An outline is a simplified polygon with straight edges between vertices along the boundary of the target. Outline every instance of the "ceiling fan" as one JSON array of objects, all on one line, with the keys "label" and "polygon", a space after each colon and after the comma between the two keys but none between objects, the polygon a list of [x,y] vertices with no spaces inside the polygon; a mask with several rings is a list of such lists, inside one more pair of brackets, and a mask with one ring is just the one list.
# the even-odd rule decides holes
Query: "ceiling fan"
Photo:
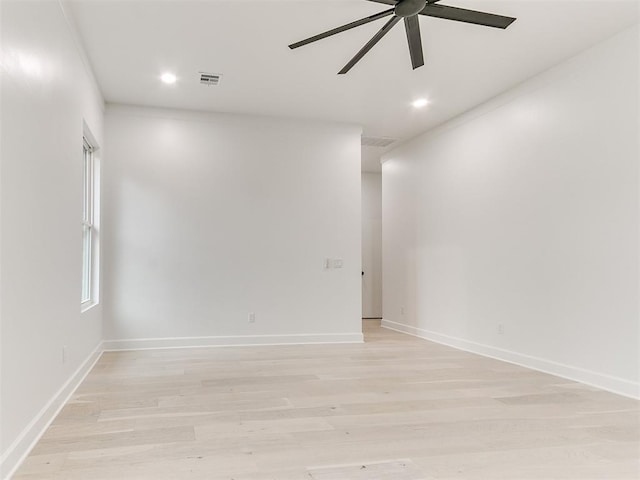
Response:
[{"label": "ceiling fan", "polygon": [[392,8],[319,34],[289,45],[289,49],[295,49],[328,37],[391,15],[391,18],[351,60],[340,70],[339,74],[346,74],[357,63],[403,18],[405,26],[412,65],[414,70],[424,65],[424,61],[418,15],[422,15],[504,29],[516,20],[515,18],[437,4],[438,0],[367,0],[394,6]]}]

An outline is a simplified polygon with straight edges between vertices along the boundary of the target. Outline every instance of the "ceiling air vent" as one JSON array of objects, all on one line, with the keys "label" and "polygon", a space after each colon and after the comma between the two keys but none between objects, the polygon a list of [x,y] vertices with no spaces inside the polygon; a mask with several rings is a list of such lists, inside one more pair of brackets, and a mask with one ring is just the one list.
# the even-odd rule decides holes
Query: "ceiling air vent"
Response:
[{"label": "ceiling air vent", "polygon": [[200,78],[200,83],[205,85],[218,86],[221,81],[222,75],[220,74],[214,74],[202,72],[199,72]]},{"label": "ceiling air vent", "polygon": [[361,139],[361,144],[362,146],[383,148],[387,147],[396,142],[396,139],[384,137],[371,137],[363,136]]}]

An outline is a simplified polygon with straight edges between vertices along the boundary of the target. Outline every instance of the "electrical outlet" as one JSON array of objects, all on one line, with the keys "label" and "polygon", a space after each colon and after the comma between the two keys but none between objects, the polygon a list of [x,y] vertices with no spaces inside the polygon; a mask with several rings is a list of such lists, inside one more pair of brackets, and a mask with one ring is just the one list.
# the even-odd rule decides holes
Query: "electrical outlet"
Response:
[{"label": "electrical outlet", "polygon": [[68,348],[66,345],[62,347],[62,362],[64,365],[67,361],[68,355]]},{"label": "electrical outlet", "polygon": [[338,269],[343,267],[343,260],[341,259],[334,259],[333,262],[333,268],[334,268]]},{"label": "electrical outlet", "polygon": [[498,334],[504,334],[504,325],[502,324],[498,324],[498,329],[497,327]]},{"label": "electrical outlet", "polygon": [[251,323],[255,323],[255,314],[254,312],[250,312],[248,315],[248,322]]}]

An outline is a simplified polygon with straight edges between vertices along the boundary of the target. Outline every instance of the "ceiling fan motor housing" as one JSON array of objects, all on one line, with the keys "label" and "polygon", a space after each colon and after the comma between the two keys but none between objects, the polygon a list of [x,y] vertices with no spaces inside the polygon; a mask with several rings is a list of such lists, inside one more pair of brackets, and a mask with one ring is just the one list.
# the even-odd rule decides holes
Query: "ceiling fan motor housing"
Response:
[{"label": "ceiling fan motor housing", "polygon": [[401,0],[395,7],[395,15],[401,17],[408,17],[416,15],[424,9],[427,3],[427,0]]}]

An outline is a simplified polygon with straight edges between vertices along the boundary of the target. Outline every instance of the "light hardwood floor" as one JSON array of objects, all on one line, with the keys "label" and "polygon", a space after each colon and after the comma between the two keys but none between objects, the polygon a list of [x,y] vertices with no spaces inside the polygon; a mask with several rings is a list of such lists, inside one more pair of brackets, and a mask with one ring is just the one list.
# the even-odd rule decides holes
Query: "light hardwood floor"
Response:
[{"label": "light hardwood floor", "polygon": [[379,322],[365,322],[366,344],[205,348],[105,353],[21,467],[14,479],[83,479],[332,480],[523,479],[640,479],[639,450],[640,402],[562,379],[379,328]]}]

